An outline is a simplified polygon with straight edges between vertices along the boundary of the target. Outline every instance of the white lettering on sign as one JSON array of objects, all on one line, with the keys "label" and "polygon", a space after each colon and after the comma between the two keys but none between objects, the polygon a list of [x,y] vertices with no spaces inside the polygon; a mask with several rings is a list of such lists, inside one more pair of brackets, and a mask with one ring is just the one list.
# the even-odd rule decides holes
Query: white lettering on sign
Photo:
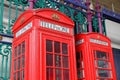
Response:
[{"label": "white lettering on sign", "polygon": [[40,21],[40,26],[51,29],[58,31],[65,32],[65,33],[69,33],[70,31],[68,30],[70,29],[59,25],[58,25],[47,22],[43,21]]},{"label": "white lettering on sign", "polygon": [[90,39],[90,42],[102,45],[108,46],[108,42],[106,42],[99,40],[94,39]]},{"label": "white lettering on sign", "polygon": [[84,43],[84,39],[83,39],[76,41],[76,45],[78,45]]},{"label": "white lettering on sign", "polygon": [[32,27],[32,22],[31,22],[28,24],[17,32],[16,35],[17,38],[19,36]]}]

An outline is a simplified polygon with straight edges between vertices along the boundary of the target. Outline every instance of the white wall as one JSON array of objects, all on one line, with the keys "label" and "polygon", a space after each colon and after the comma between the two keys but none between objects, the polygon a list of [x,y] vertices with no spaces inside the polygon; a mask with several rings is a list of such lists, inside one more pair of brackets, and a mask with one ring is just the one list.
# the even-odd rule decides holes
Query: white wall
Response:
[{"label": "white wall", "polygon": [[111,39],[112,43],[113,44],[111,44],[113,48],[117,48],[120,49],[120,23],[119,23],[106,19],[105,21],[106,25],[106,28],[107,36]]}]

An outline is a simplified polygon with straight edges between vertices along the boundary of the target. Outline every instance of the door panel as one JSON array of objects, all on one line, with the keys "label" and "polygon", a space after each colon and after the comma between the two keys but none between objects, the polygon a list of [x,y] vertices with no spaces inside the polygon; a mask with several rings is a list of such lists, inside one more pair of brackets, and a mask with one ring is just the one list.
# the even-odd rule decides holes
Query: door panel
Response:
[{"label": "door panel", "polygon": [[113,78],[112,73],[111,63],[110,54],[111,54],[109,50],[109,49],[106,48],[106,49],[99,47],[92,47],[92,56],[95,56],[93,57],[94,67],[95,72],[94,70],[95,73],[93,74],[96,74],[96,79],[99,80],[107,80],[105,79],[109,80],[112,80],[112,76]]},{"label": "door panel", "polygon": [[45,63],[46,69],[46,80],[70,80],[70,56],[71,52],[69,51],[70,49],[70,40],[66,40],[62,38],[49,36],[45,35],[44,34],[43,40],[44,50],[45,56],[44,54],[45,59],[46,60],[44,60],[46,64]]}]

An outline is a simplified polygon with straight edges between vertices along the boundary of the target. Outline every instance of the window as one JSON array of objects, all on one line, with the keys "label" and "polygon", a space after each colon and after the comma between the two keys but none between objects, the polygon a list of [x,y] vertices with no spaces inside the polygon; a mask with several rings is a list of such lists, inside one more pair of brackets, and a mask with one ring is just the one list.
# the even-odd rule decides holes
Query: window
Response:
[{"label": "window", "polygon": [[107,70],[105,70],[99,69],[98,72],[98,76],[101,77],[106,78],[110,78],[111,76],[111,71]]},{"label": "window", "polygon": [[17,44],[19,45],[15,47],[14,50],[14,59],[13,57],[14,61],[13,59],[14,63],[14,80],[24,80],[24,73],[25,59],[25,41],[20,44]]},{"label": "window", "polygon": [[[16,71],[16,65],[14,65],[14,71]],[[17,64],[16,60],[14,60],[14,64]]]},{"label": "window", "polygon": [[68,45],[67,43],[63,43],[58,41],[48,40],[47,38],[46,43],[46,79],[49,80],[70,80],[69,76],[70,77],[69,73],[70,75],[69,68],[70,70],[69,65],[69,60],[68,49]]},{"label": "window", "polygon": [[53,48],[52,50],[52,41],[51,40],[47,40],[46,43],[46,51],[48,52],[52,52]]},{"label": "window", "polygon": [[107,54],[105,52],[97,51],[96,52],[96,58],[103,59],[108,59]]},{"label": "window", "polygon": [[68,45],[66,43],[62,43],[62,53],[64,54],[68,54]]},{"label": "window", "polygon": [[14,53],[14,57],[17,57],[17,47],[15,47]]},{"label": "window", "polygon": [[53,52],[58,53],[60,53],[60,42],[54,42],[54,46],[55,50],[54,48],[55,51]]},{"label": "window", "polygon": [[53,68],[47,68],[46,74],[47,76],[46,75],[46,80],[53,80]]},{"label": "window", "polygon": [[25,52],[25,42],[22,42],[22,54],[26,53]]},{"label": "window", "polygon": [[78,79],[83,79],[84,77],[84,67],[83,58],[82,51],[78,52],[76,54],[77,67],[77,71]]},{"label": "window", "polygon": [[68,57],[64,56],[62,58],[63,63],[63,67],[66,68],[68,68],[69,67],[68,62]]},{"label": "window", "polygon": [[62,78],[65,80],[70,80],[69,77],[69,70],[64,70],[63,73],[64,77]]},{"label": "window", "polygon": [[62,70],[60,69],[56,69],[55,76],[56,79],[54,80],[62,80],[62,73],[61,75]]},{"label": "window", "polygon": [[95,53],[95,58],[94,62],[95,60],[96,73],[97,79],[104,80],[112,77],[111,74],[112,76],[111,70],[111,66],[109,58],[109,53],[108,53],[101,51],[94,51]]},{"label": "window", "polygon": [[51,54],[46,54],[46,65],[49,66],[53,66],[53,55]]}]

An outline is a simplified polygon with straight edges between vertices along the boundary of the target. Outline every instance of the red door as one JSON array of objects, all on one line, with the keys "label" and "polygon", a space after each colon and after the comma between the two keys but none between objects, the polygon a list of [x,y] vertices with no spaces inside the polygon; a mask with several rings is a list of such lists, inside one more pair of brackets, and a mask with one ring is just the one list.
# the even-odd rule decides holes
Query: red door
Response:
[{"label": "red door", "polygon": [[[42,50],[44,50],[42,54],[43,54],[43,68],[46,70],[43,70],[43,73],[47,75],[41,75],[43,76],[43,80],[75,80],[74,75],[77,73],[73,73],[76,71],[73,72],[73,68],[75,68],[73,63],[75,59],[75,56],[73,54],[74,50],[73,52],[73,46],[69,46],[72,45],[71,40],[69,39],[57,37],[55,37],[44,35],[42,41],[43,41],[42,45],[44,49]],[[44,67],[45,65],[45,69]]]}]

